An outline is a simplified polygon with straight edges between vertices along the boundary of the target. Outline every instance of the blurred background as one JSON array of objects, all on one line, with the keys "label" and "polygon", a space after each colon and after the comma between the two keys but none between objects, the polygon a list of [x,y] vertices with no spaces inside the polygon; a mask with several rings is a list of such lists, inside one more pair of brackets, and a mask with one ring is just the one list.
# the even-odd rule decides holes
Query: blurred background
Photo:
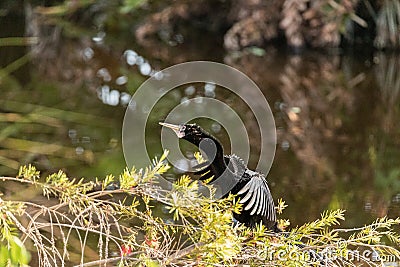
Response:
[{"label": "blurred background", "polygon": [[[196,0],[127,0],[111,1],[103,0],[27,1],[3,0],[0,5],[0,175],[15,176],[20,165],[32,163],[46,174],[62,169],[71,177],[102,178],[109,174],[119,175],[125,167],[121,143],[121,130],[124,113],[130,99],[142,82],[155,72],[171,65],[192,60],[209,60],[227,64],[242,71],[257,83],[270,103],[276,122],[278,137],[276,157],[268,177],[274,199],[283,198],[289,206],[281,217],[290,219],[293,226],[318,218],[322,210],[340,208],[348,210],[343,227],[359,226],[372,221],[378,216],[400,217],[400,57],[398,53],[400,42],[400,3],[396,0],[322,0],[314,1],[292,0]],[[258,158],[259,132],[251,111],[237,96],[222,88],[200,83],[178,88],[164,97],[152,112],[147,127],[146,142],[151,156],[158,156],[162,153],[159,122],[172,108],[183,101],[199,96],[213,97],[230,105],[242,117],[251,138],[250,167],[255,167]],[[217,122],[199,121],[229,148],[229,138]],[[18,199],[32,195],[27,188],[9,186],[4,190]]]}]

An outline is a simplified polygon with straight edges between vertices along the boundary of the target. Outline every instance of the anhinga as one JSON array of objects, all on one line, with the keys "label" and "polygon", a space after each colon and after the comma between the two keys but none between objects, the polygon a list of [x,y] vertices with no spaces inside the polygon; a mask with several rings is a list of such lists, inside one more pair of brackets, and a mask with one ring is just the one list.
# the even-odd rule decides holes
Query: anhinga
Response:
[{"label": "anhinga", "polygon": [[206,180],[213,176],[212,180],[218,179],[224,175],[228,175],[228,178],[234,180],[235,184],[231,190],[223,197],[225,197],[230,193],[237,195],[244,208],[240,214],[234,214],[234,218],[245,225],[252,227],[261,222],[270,229],[276,232],[280,232],[276,222],[276,214],[274,202],[266,181],[265,175],[248,169],[241,158],[235,155],[224,155],[221,143],[214,137],[205,131],[199,126],[195,124],[185,124],[177,125],[159,122],[163,126],[172,129],[178,137],[188,141],[201,149],[210,161],[205,164],[198,165],[198,167],[204,167],[194,173],[200,175],[200,180]]}]

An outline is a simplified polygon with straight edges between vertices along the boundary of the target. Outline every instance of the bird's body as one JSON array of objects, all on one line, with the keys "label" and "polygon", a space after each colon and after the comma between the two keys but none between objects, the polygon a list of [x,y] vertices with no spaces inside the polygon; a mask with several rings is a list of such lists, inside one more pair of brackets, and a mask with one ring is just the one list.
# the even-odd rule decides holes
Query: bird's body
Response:
[{"label": "bird's body", "polygon": [[161,123],[160,124],[174,130],[178,137],[186,140],[200,148],[204,153],[208,160],[204,163],[198,165],[195,174],[200,175],[200,180],[206,180],[212,178],[210,182],[216,181],[223,176],[235,182],[233,186],[224,196],[225,197],[230,193],[236,195],[238,200],[243,204],[243,209],[240,214],[234,214],[234,218],[238,221],[250,227],[252,227],[261,222],[270,229],[279,232],[276,221],[276,213],[274,203],[264,174],[248,169],[243,160],[235,155],[224,155],[222,146],[219,141],[201,128],[195,124],[176,125]]},{"label": "bird's body", "polygon": [[[229,193],[237,195],[237,200],[244,206],[240,214],[234,214],[234,218],[238,221],[252,227],[261,222],[269,228],[277,231],[276,224],[276,214],[273,199],[264,175],[258,172],[249,170],[241,158],[235,155],[224,155],[225,166],[225,170],[231,178],[237,181],[236,185],[225,195],[222,197],[227,197]],[[212,163],[211,165],[200,170],[194,173],[200,175],[200,180],[206,180],[214,176],[210,183],[218,178],[212,170]]]}]

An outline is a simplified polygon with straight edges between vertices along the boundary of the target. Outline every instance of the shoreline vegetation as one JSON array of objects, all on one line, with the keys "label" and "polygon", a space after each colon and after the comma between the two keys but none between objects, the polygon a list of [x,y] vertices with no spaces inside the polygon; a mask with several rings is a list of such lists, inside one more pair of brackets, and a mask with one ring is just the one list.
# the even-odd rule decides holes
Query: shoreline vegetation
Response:
[{"label": "shoreline vegetation", "polygon": [[[147,46],[156,40],[172,45],[182,43],[182,35],[178,32],[185,32],[185,27],[196,28],[221,36],[224,48],[229,51],[237,51],[247,47],[264,47],[270,44],[285,44],[295,51],[300,52],[305,48],[320,49],[358,46],[380,49],[399,49],[400,45],[399,31],[400,27],[400,3],[395,0],[378,1],[374,0],[342,0],[338,1],[326,0],[315,1],[279,0],[268,1],[256,0],[251,1],[243,0],[224,1],[220,0],[208,0],[190,1],[186,0],[172,1],[128,0],[111,2],[98,0],[80,0],[76,1],[66,0],[64,1],[50,1],[46,6],[38,5],[34,1],[24,6],[31,18],[47,25],[55,25],[65,30],[72,35],[81,32],[80,24],[91,23],[98,28],[106,31],[124,28],[130,28],[136,40],[140,45]],[[9,3],[9,7],[19,8],[17,3]],[[6,44],[14,43],[14,40],[7,40]],[[31,26],[32,33],[39,31]]]},{"label": "shoreline vegetation", "polygon": [[[197,190],[199,184],[183,174],[175,183],[172,190],[166,193],[154,182],[154,178],[165,173],[170,168],[165,162],[167,150],[160,159],[154,159],[152,166],[142,169],[125,170],[118,178],[107,176],[103,181],[87,182],[83,179],[70,179],[61,171],[50,175],[44,180],[32,165],[21,167],[17,177],[0,177],[3,182],[14,182],[36,187],[48,201],[9,200],[13,197],[3,195],[0,200],[1,236],[0,258],[5,260],[0,261],[5,267],[9,263],[27,266],[32,257],[31,264],[42,266],[61,266],[66,263],[84,266],[112,263],[121,266],[230,266],[235,265],[258,266],[319,266],[311,251],[316,251],[328,266],[381,266],[388,263],[397,264],[400,260],[400,237],[394,229],[400,225],[400,218],[380,218],[368,225],[350,229],[340,229],[340,222],[344,220],[344,210],[327,211],[321,214],[321,218],[300,226],[287,227],[284,234],[277,234],[269,231],[260,225],[253,229],[233,224],[232,212],[241,212],[241,204],[235,203],[233,196],[218,200],[200,195]],[[172,219],[162,219],[154,215],[155,196],[162,196],[161,203],[168,203],[165,207]],[[278,200],[277,210],[280,215],[286,206],[284,201]],[[121,185],[118,189],[106,189],[116,181]],[[285,227],[290,224],[289,220],[280,218],[280,224]]]},{"label": "shoreline vegetation", "polygon": [[249,47],[265,47],[272,44],[285,45],[299,54],[310,49],[329,49],[358,47],[365,49],[396,50],[400,49],[400,3],[395,0],[343,0],[339,1],[327,0],[314,1],[280,0],[267,1],[257,0],[250,1],[244,0],[225,1],[221,0],[177,1],[168,0],[162,1],[140,0],[108,1],[96,0],[67,0],[63,1],[49,1],[45,6],[33,1],[22,4],[16,1],[6,1],[0,8],[4,13],[25,11],[28,22],[25,38],[9,37],[0,39],[0,46],[33,45],[39,50],[45,46],[47,41],[41,37],[50,33],[55,38],[64,30],[66,35],[73,36],[84,34],[93,36],[93,32],[81,26],[90,24],[101,31],[130,31],[139,45],[146,47],[154,46],[158,42],[173,46],[183,43],[193,30],[197,29],[202,32],[217,35],[226,51],[239,51]]}]

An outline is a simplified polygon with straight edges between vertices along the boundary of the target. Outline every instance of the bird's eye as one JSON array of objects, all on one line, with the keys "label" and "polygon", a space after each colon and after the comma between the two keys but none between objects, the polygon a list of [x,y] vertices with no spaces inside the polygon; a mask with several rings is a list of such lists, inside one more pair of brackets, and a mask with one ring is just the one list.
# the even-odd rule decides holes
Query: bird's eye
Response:
[{"label": "bird's eye", "polygon": [[185,125],[181,125],[179,129],[179,132],[183,134],[185,134],[186,130],[187,127]]}]

